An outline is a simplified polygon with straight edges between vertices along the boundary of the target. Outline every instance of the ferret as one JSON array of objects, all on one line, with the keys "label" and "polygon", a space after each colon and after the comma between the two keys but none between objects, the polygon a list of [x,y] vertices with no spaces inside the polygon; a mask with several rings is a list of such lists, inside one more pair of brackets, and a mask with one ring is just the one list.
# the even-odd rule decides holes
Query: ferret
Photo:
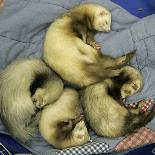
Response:
[{"label": "ferret", "polygon": [[99,47],[94,40],[93,35],[93,31],[98,31],[109,32],[111,28],[111,15],[109,11],[103,7],[99,5],[95,4],[83,4],[73,8],[57,19],[51,24],[45,36],[43,58],[46,63],[58,74],[65,80],[80,87],[84,87],[101,80],[102,79],[109,77],[117,76],[120,72],[119,68],[124,65],[134,56],[134,52],[128,53],[127,55],[116,58],[111,57],[106,55],[101,55],[101,53],[97,50]]},{"label": "ferret", "polygon": [[50,144],[59,149],[62,149],[67,148],[73,146],[81,145],[85,143],[89,140],[89,135],[85,124],[82,107],[79,99],[79,95],[77,91],[73,89],[67,88],[65,88],[61,96],[60,97],[54,104],[50,104],[44,107],[41,113],[41,117],[39,123],[39,130],[44,139]]},{"label": "ferret", "polygon": [[128,134],[132,132],[138,128],[144,125],[152,119],[155,114],[155,106],[151,113],[147,112],[143,114],[140,113],[140,109],[139,108],[130,110],[126,107],[125,108],[124,103],[121,99],[122,98],[124,99],[136,93],[142,89],[144,82],[143,83],[143,78],[140,72],[136,69],[130,66],[126,66],[121,69],[120,77],[109,78],[98,83],[89,86],[83,90],[82,89],[81,96],[81,100],[84,111],[85,116],[87,121],[91,128],[95,131],[97,135],[107,137],[117,137],[122,136]]},{"label": "ferret", "polygon": [[8,65],[5,69],[0,72],[0,116],[4,124],[8,130],[11,135],[15,138],[24,143],[31,139],[32,136],[34,136],[37,130],[37,124],[40,116],[36,114],[37,108],[41,108],[45,105],[54,102],[61,94],[63,90],[63,84],[61,79],[48,67],[46,65],[42,60],[38,59],[21,59],[15,61]]}]

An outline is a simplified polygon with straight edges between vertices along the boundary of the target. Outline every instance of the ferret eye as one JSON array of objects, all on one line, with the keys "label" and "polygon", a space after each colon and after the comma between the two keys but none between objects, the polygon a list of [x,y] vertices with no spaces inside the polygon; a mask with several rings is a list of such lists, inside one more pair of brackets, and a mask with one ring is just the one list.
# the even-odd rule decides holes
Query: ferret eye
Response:
[{"label": "ferret eye", "polygon": [[108,25],[108,22],[106,20],[105,24]]},{"label": "ferret eye", "polygon": [[69,121],[65,122],[63,122],[63,125],[69,125]]}]

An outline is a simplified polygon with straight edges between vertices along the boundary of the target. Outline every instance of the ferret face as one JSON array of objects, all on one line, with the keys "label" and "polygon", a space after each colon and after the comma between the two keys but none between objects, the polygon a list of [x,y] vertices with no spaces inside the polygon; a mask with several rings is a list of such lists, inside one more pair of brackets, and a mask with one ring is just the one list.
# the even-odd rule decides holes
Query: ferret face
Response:
[{"label": "ferret face", "polygon": [[96,11],[96,13],[94,17],[93,24],[94,29],[97,31],[109,32],[111,29],[111,13],[109,11],[102,7],[99,7]]}]

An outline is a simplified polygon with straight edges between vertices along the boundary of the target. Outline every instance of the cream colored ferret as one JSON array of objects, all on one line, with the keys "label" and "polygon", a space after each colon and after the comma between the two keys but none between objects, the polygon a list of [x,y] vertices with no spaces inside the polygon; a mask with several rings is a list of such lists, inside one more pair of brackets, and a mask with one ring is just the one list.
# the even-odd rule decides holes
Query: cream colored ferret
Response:
[{"label": "cream colored ferret", "polygon": [[54,21],[50,26],[47,32],[45,37],[43,58],[47,64],[65,80],[71,83],[75,84],[79,86],[86,86],[105,78],[114,76],[118,75],[120,71],[118,68],[123,65],[127,63],[132,57],[135,53],[130,53],[125,56],[122,56],[115,59],[109,56],[103,55],[102,56],[98,50],[99,46],[95,41],[93,37],[93,31],[98,31],[109,32],[111,25],[111,15],[109,11],[102,6],[95,4],[83,4],[73,8],[67,12],[62,16]]},{"label": "cream colored ferret", "polygon": [[51,144],[57,148],[62,149],[73,146],[81,145],[85,143],[89,140],[89,137],[87,129],[84,121],[83,112],[79,99],[79,95],[78,95],[77,91],[67,88],[65,88],[61,96],[55,103],[47,105],[43,110],[41,113],[41,117],[39,125],[39,129],[41,134],[48,143]]},{"label": "cream colored ferret", "polygon": [[4,124],[12,136],[23,142],[25,142],[31,138],[35,134],[37,129],[36,127],[38,119],[36,113],[36,108],[40,108],[47,104],[54,102],[61,94],[63,90],[63,84],[61,79],[52,71],[39,59],[20,59],[22,60],[17,60],[10,64],[3,70],[0,73],[0,116]]},{"label": "cream colored ferret", "polygon": [[82,103],[86,117],[87,120],[90,126],[97,134],[101,136],[112,137],[116,137],[124,135],[134,131],[136,129],[144,125],[149,121],[151,120],[155,113],[155,107],[150,113],[146,112],[143,114],[140,113],[140,109],[138,108],[134,110],[130,110],[125,107],[123,102],[122,102],[121,98],[125,98],[134,94],[140,90],[143,86],[143,78],[139,71],[132,67],[128,66],[121,68],[121,73],[119,77],[116,78],[103,80],[104,81],[89,86],[81,92],[81,97]]}]

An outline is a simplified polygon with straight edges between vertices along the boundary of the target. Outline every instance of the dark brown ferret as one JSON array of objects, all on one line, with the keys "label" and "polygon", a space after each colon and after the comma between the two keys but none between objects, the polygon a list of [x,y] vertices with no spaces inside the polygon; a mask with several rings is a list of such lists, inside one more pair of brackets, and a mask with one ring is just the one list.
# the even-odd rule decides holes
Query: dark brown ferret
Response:
[{"label": "dark brown ferret", "polygon": [[112,77],[118,75],[120,71],[118,68],[122,66],[128,62],[132,57],[135,53],[130,53],[125,56],[122,56],[115,59],[109,56],[103,55],[101,56],[100,52],[98,52],[98,45],[94,42],[92,31],[101,31],[106,32],[110,31],[111,21],[111,15],[109,11],[102,6],[95,4],[83,4],[71,9],[62,16],[54,21],[50,26],[47,32],[45,37],[43,58],[47,64],[65,80],[71,83],[75,84],[79,86],[87,86],[100,80],[108,77]]}]

